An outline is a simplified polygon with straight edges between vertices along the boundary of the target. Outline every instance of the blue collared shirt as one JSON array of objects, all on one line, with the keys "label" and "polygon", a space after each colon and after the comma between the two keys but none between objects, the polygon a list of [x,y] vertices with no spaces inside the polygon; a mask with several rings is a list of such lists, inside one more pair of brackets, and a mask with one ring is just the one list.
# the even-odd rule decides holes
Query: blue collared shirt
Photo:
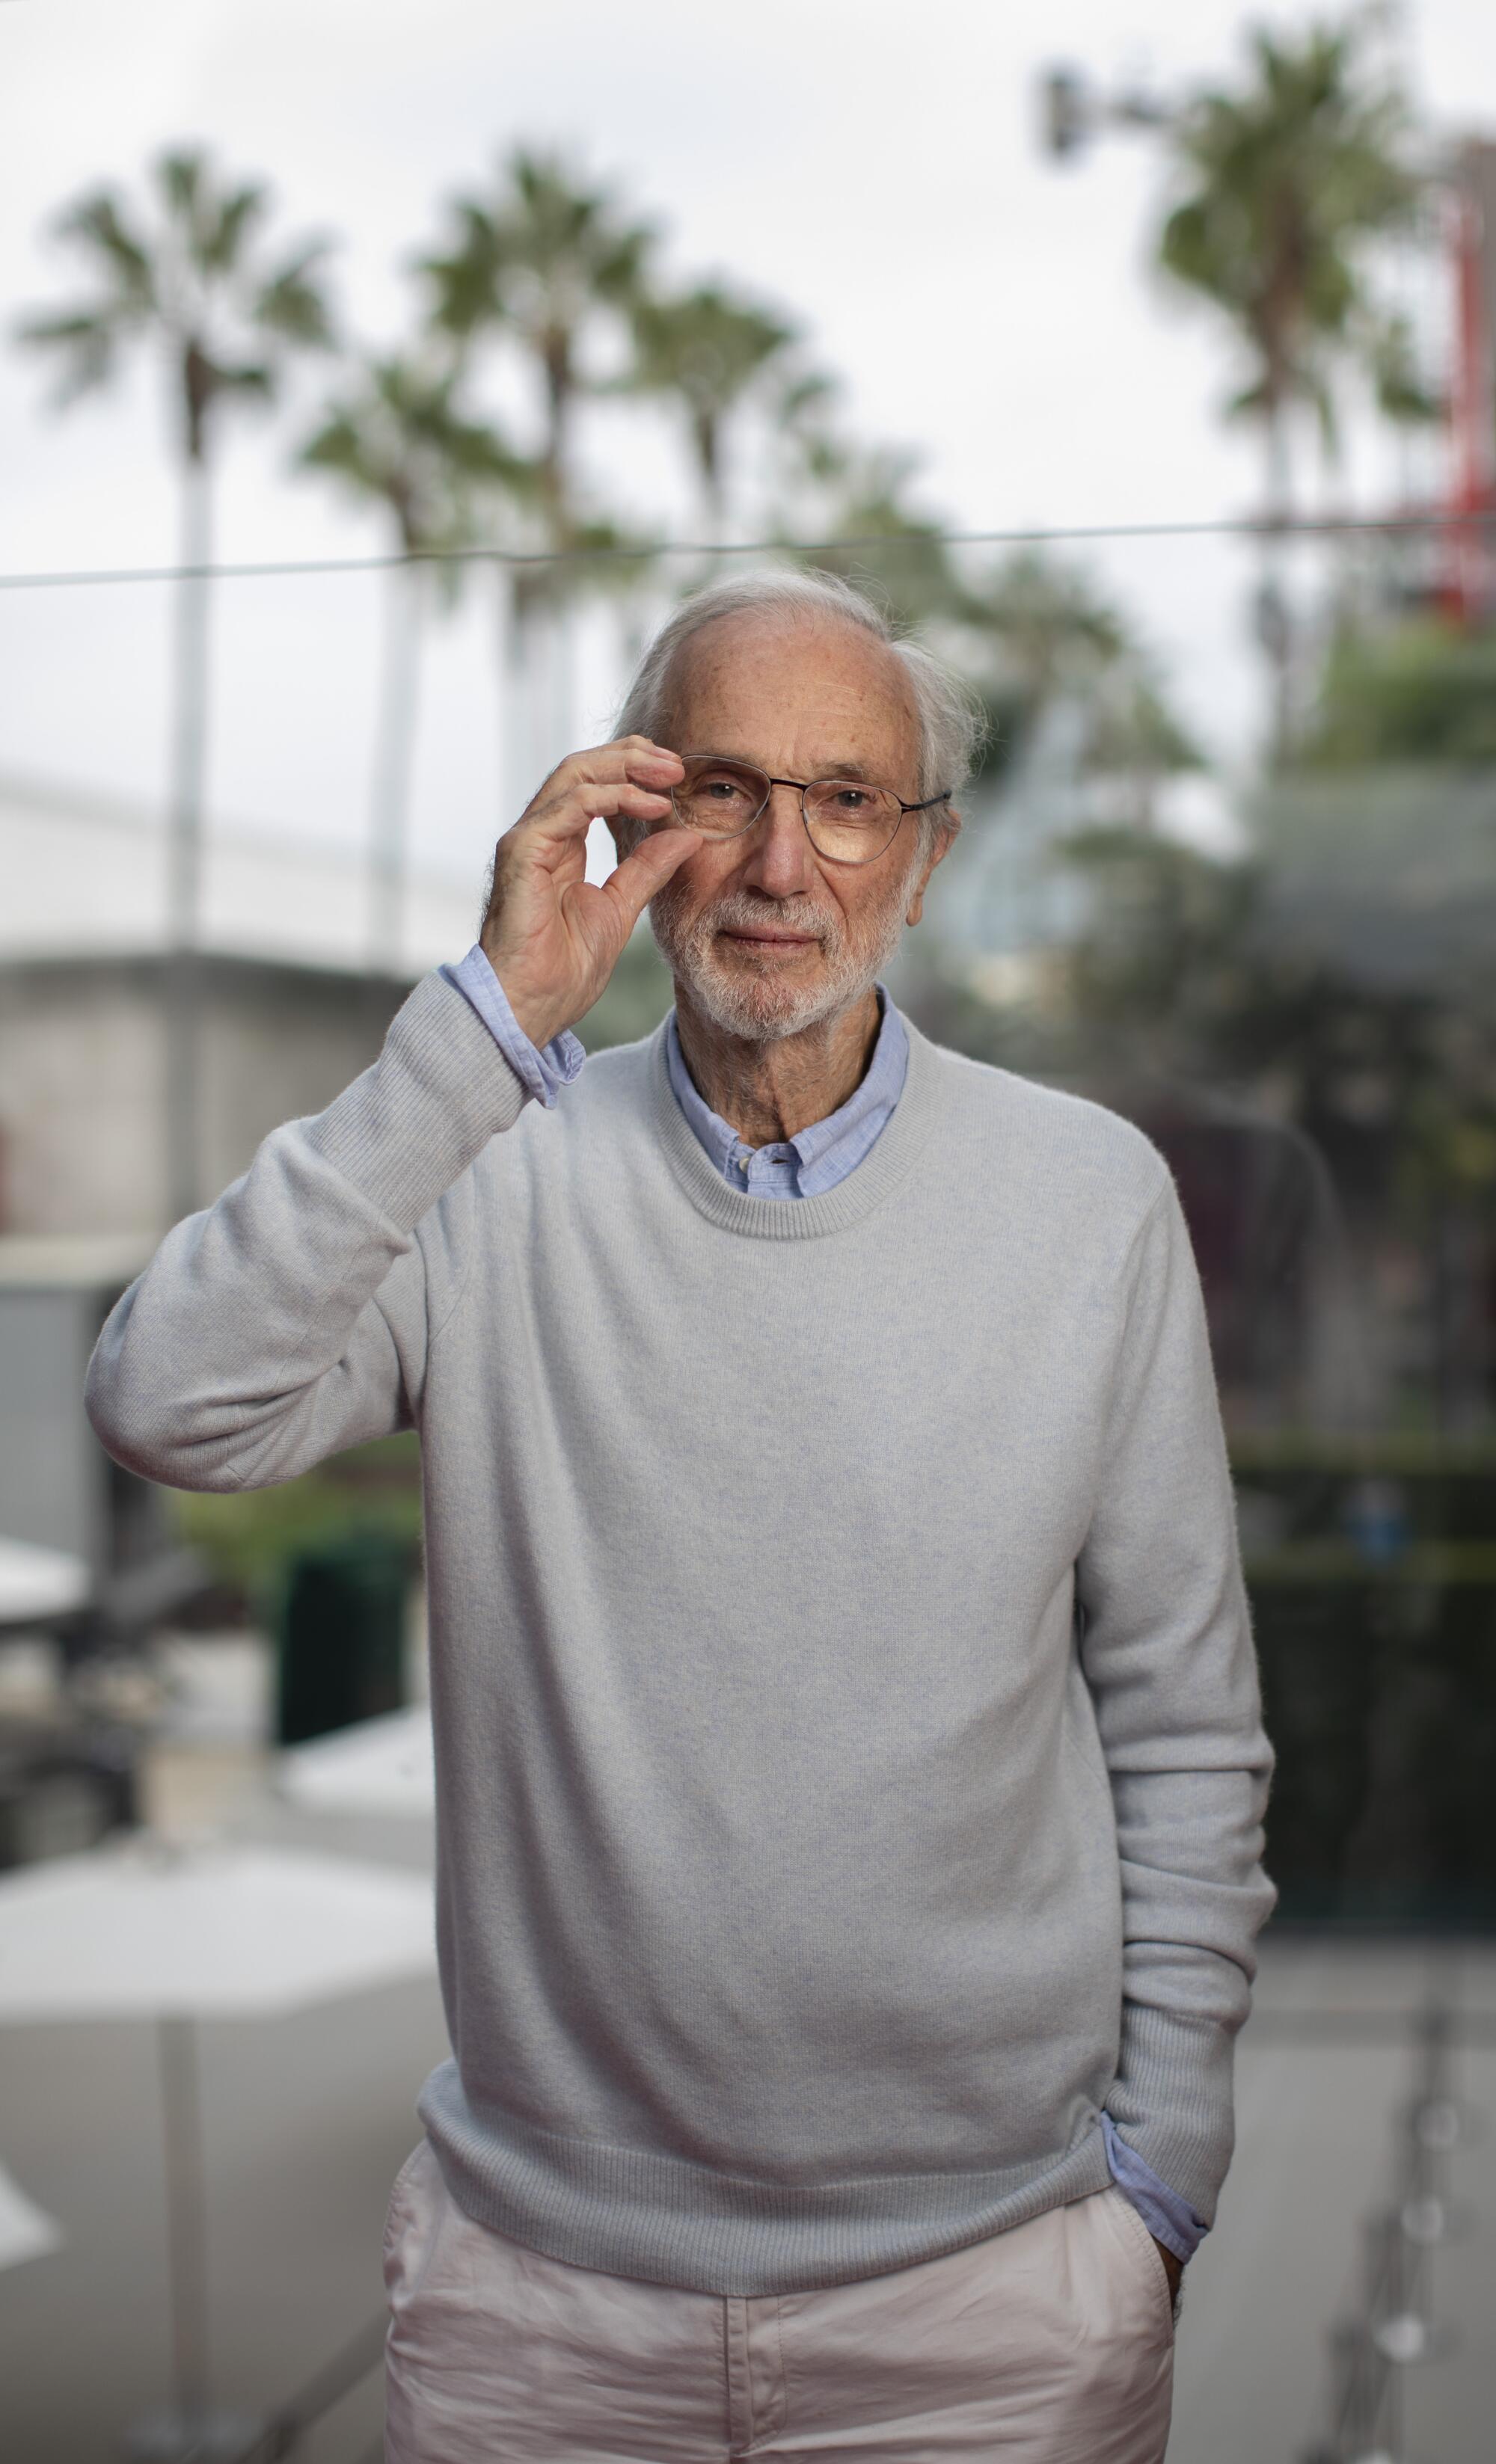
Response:
[{"label": "blue collared shirt", "polygon": [[488,1027],[529,1095],[547,1109],[554,1107],[559,1089],[577,1079],[585,1058],[584,1047],[568,1029],[541,1048],[536,1046],[518,1023],[481,945],[476,942],[458,965],[444,964],[439,973],[462,993]]},{"label": "blue collared shirt", "polygon": [[[666,1027],[666,1057],[673,1093],[695,1136],[729,1184],[751,1196],[791,1200],[824,1194],[837,1186],[864,1160],[894,1111],[908,1073],[909,1042],[902,1019],[882,986],[878,986],[881,1023],[868,1069],[851,1097],[831,1115],[782,1142],[752,1150],[703,1099],[687,1067],[672,1012]],[[460,964],[440,970],[483,1019],[530,1096],[550,1109],[561,1088],[576,1080],[585,1057],[583,1045],[568,1030],[539,1049],[520,1027],[480,945],[475,945]],[[1101,2123],[1110,2172],[1155,2237],[1183,2261],[1191,2257],[1207,2229],[1191,2205],[1171,2189],[1120,2136],[1110,2114],[1102,2112]]]},{"label": "blue collared shirt", "polygon": [[686,1063],[673,1011],[666,1023],[666,1059],[673,1093],[698,1142],[731,1186],[757,1198],[809,1198],[833,1190],[866,1157],[894,1111],[907,1075],[910,1045],[902,1019],[881,986],[877,988],[882,1020],[868,1068],[854,1091],[835,1112],[783,1141],[751,1149],[707,1103],[694,1085]]}]

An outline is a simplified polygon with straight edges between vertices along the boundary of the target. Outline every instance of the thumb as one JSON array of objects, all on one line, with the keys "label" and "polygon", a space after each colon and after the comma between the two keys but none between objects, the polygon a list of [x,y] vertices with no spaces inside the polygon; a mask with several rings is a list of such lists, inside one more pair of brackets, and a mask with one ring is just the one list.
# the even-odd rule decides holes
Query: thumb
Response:
[{"label": "thumb", "polygon": [[625,937],[630,933],[647,904],[699,843],[700,833],[688,827],[678,826],[649,834],[619,864],[603,887],[616,908]]}]

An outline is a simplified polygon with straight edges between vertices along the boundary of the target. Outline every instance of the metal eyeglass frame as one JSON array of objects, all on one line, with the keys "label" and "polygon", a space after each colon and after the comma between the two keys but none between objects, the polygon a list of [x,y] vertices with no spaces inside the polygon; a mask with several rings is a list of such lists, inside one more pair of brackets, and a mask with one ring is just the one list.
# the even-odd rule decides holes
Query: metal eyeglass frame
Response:
[{"label": "metal eyeglass frame", "polygon": [[[768,806],[774,785],[786,785],[799,791],[802,822],[816,854],[824,860],[854,868],[875,860],[891,847],[906,815],[930,809],[949,800],[953,790],[943,791],[914,803],[897,798],[892,789],[878,787],[873,792],[892,797],[899,807],[899,819],[882,845],[866,857],[842,857],[830,855],[818,847],[810,828],[804,799],[812,786],[842,784],[870,789],[874,783],[864,780],[823,780],[805,782],[773,777],[739,757],[719,756],[710,753],[693,753],[679,757],[685,761],[719,761],[724,768],[752,772],[767,781],[763,800],[749,820],[733,831],[703,832],[704,836],[724,840],[743,834],[755,826]],[[681,821],[671,791],[671,807]]]}]

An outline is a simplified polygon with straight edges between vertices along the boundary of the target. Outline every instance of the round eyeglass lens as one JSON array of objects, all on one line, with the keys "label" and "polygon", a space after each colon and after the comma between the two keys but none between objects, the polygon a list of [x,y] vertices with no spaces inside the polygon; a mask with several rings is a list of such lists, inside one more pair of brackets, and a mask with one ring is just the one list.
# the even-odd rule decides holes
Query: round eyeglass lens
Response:
[{"label": "round eyeglass lens", "polygon": [[672,801],[678,820],[707,835],[730,836],[745,829],[759,817],[769,798],[771,784],[766,775],[753,766],[693,755],[684,759],[685,777],[674,791]]},{"label": "round eyeglass lens", "polygon": [[849,863],[867,862],[884,850],[896,833],[902,819],[902,806],[892,792],[854,781],[825,781],[814,782],[804,790],[803,803],[807,830],[817,850],[834,860]]}]

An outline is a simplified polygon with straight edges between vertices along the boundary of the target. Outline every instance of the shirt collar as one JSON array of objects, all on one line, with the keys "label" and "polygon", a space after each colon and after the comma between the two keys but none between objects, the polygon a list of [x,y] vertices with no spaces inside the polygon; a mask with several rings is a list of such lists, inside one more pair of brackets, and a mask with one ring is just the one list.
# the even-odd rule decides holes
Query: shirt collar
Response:
[{"label": "shirt collar", "polygon": [[[793,1159],[800,1195],[820,1195],[834,1187],[862,1160],[892,1113],[903,1089],[909,1062],[909,1041],[902,1018],[883,985],[879,984],[880,1027],[867,1071],[847,1101],[829,1116],[800,1131],[792,1139],[766,1152]],[[735,1130],[711,1109],[694,1085],[684,1058],[673,1009],[667,1022],[666,1057],[672,1091],[698,1142],[726,1177],[738,1178],[736,1167],[743,1143]]]}]

